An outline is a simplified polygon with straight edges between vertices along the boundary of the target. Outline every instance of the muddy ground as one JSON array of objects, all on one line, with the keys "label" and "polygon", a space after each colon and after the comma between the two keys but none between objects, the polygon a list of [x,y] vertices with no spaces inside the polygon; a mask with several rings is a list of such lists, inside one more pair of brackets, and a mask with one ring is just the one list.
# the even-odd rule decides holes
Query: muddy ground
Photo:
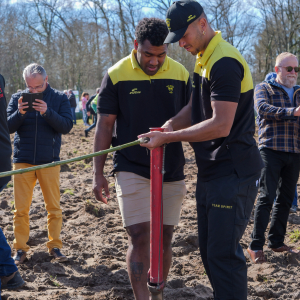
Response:
[{"label": "muddy ground", "polygon": [[[63,252],[70,260],[65,263],[55,263],[48,254],[45,244],[47,240],[46,217],[42,193],[38,183],[35,189],[30,214],[30,226],[31,230],[29,244],[32,248],[28,253],[29,260],[18,269],[26,282],[26,286],[19,290],[10,292],[6,291],[2,292],[3,299],[100,299],[118,300],[123,299],[134,299],[126,269],[125,255],[127,247],[127,238],[122,224],[115,192],[114,181],[110,179],[111,198],[108,205],[100,205],[95,199],[91,191],[92,187],[92,160],[87,160],[62,167],[61,178],[61,204],[63,211],[63,229],[61,235],[63,242]],[[211,299],[212,293],[211,287],[200,258],[197,246],[197,224],[195,200],[196,175],[197,171],[193,152],[188,144],[184,144],[186,160],[185,174],[188,192],[183,204],[180,224],[175,229],[173,243],[173,261],[164,294],[166,300],[180,300],[193,299],[204,300]],[[265,252],[269,261],[262,265],[252,265],[247,258],[248,274],[248,300],[279,299],[300,299],[300,256],[288,254],[276,254],[266,248]],[[70,134],[63,136],[61,158],[66,159],[93,152],[93,132],[88,138],[84,138],[83,125],[76,125]],[[0,196],[0,225],[11,246],[14,237],[12,225],[13,213],[13,194],[12,181]],[[290,233],[295,230],[299,230],[300,214],[298,210],[298,214],[290,214],[286,238],[286,243],[299,248],[300,244],[299,234],[294,234],[294,241]],[[241,241],[242,246],[245,251],[250,240],[250,235],[253,225],[252,218]],[[112,167],[112,155],[109,155],[105,171],[108,175]],[[300,183],[297,190],[300,192]]]}]

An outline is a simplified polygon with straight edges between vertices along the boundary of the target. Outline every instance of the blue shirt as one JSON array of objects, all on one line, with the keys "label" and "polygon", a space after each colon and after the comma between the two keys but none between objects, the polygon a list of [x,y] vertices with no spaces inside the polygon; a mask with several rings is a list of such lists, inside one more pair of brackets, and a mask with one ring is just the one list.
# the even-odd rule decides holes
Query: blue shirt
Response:
[{"label": "blue shirt", "polygon": [[288,94],[292,104],[293,104],[293,98],[294,90],[293,86],[292,88],[285,87],[287,86],[280,85],[287,93]]}]

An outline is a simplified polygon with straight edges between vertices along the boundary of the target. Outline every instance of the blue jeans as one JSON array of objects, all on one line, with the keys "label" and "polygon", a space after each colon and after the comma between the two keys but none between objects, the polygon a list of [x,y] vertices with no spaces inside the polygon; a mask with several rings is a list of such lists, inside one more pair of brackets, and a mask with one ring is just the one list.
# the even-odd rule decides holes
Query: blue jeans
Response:
[{"label": "blue jeans", "polygon": [[297,191],[297,187],[296,189],[294,199],[292,205],[297,206],[298,208],[297,200],[298,196]]},{"label": "blue jeans", "polygon": [[[17,271],[18,270],[11,255],[11,249],[7,242],[5,237],[1,228],[0,229],[0,276],[7,276]],[[0,192],[2,191],[5,186],[1,187],[0,188]],[[1,279],[0,281],[0,292],[1,290]],[[0,300],[1,300],[1,293],[0,295]]]},{"label": "blue jeans", "polygon": [[83,121],[85,126],[87,123],[87,118],[88,118],[87,114],[87,110],[86,109],[82,109],[83,115]]},{"label": "blue jeans", "polygon": [[97,115],[94,115],[94,121],[92,125],[85,130],[88,132],[96,126],[97,120]]},{"label": "blue jeans", "polygon": [[76,124],[76,115],[75,111],[76,107],[71,107],[72,116],[73,120],[73,123]]}]

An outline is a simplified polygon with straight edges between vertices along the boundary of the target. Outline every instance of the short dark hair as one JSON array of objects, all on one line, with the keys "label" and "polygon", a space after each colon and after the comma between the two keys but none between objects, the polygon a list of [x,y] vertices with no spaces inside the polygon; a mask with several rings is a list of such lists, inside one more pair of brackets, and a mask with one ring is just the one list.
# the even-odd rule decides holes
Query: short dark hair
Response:
[{"label": "short dark hair", "polygon": [[157,18],[144,18],[139,21],[135,31],[135,35],[136,39],[139,44],[143,44],[144,41],[148,39],[152,46],[160,46],[164,44],[164,40],[165,40],[168,34],[168,29],[165,21],[161,19]]}]

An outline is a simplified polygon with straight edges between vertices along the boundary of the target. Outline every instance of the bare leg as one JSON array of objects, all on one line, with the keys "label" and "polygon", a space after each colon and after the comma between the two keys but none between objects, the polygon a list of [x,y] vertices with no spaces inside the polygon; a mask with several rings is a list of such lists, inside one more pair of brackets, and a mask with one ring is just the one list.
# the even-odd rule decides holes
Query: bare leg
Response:
[{"label": "bare leg", "polygon": [[[149,296],[149,292],[147,286],[148,275],[148,271],[150,266],[150,222],[145,222],[143,223],[137,224],[130,226],[126,228],[128,235],[128,239],[129,245],[127,253],[127,264],[128,272],[131,283],[136,300],[146,300],[151,299]],[[163,247],[164,251],[163,258],[163,277],[165,282],[166,282],[172,259],[172,251],[171,244],[173,233],[174,226],[170,225],[163,225]]]},{"label": "bare leg", "polygon": [[126,227],[128,235],[128,241],[129,245],[126,258],[129,277],[130,279],[134,294],[136,300],[149,300],[149,292],[147,286],[147,274],[149,269],[150,263],[150,222],[145,222]]},{"label": "bare leg", "polygon": [[163,250],[164,248],[163,257],[163,277],[165,284],[167,279],[172,260],[172,249],[171,245],[173,233],[174,226],[172,225],[164,225],[163,228]]}]

